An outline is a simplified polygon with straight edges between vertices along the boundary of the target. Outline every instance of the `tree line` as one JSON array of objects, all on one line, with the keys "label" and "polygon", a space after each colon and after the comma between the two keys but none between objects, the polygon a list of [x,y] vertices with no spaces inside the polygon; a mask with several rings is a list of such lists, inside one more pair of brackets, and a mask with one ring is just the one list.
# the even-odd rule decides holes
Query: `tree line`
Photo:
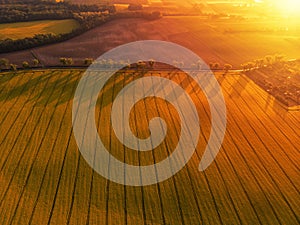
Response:
[{"label": "tree line", "polygon": [[[152,59],[151,58],[148,62],[140,61],[139,61],[135,63],[130,63],[129,60],[125,61],[123,60],[119,61],[115,61],[111,59],[106,59],[108,60],[103,59],[100,61],[96,61],[92,58],[85,58],[80,62],[76,62],[77,66],[83,67],[81,66],[87,67],[91,65],[93,63],[96,65],[100,66],[102,68],[112,69],[115,68],[119,68],[120,66],[124,68],[135,68],[140,69],[153,68],[155,63],[156,62]],[[19,68],[28,69],[34,68],[43,67],[43,66],[37,58],[35,58],[30,61],[25,61],[20,65],[15,64],[10,62],[8,59],[4,58],[0,58],[0,71],[3,70],[8,70],[15,71]],[[69,57],[61,57],[57,59],[58,66],[67,67],[73,66],[74,64],[73,58]]]},{"label": "tree line", "polygon": [[266,67],[271,67],[275,64],[284,62],[284,56],[282,55],[268,55],[263,58],[256,59],[252,61],[241,64],[241,66],[243,70],[243,72],[247,72],[256,69],[258,69]]},{"label": "tree line", "polygon": [[63,34],[58,34],[56,35],[51,33],[47,34],[37,34],[33,37],[15,40],[9,39],[0,40],[0,53],[5,53],[15,51],[22,50],[34,47],[37,47],[42,45],[54,43],[67,40],[80,34],[86,30],[82,27],[81,27],[77,29],[76,29],[69,33]]},{"label": "tree line", "polygon": [[[146,62],[140,60],[136,63],[132,63],[128,60],[115,61],[111,59],[103,59],[99,61],[96,61],[92,58],[85,58],[80,61],[76,61],[76,66],[81,66],[87,67],[94,63],[94,64],[100,68],[105,68],[110,69],[122,67],[128,69],[132,68],[139,69],[153,69],[156,62],[153,58]],[[14,71],[18,69],[16,68],[21,68],[26,69],[35,68],[43,66],[37,58],[35,58],[30,62],[25,60],[21,65],[17,65],[9,62],[9,60],[5,58],[0,58],[0,69],[9,70],[7,69]],[[218,62],[209,62],[209,68],[214,71],[217,70],[222,70],[226,73],[233,68],[231,64],[224,64],[222,68]],[[57,66],[68,67],[73,66],[74,64],[73,58],[69,57],[60,57],[57,61]],[[202,61],[195,62],[185,67],[194,70],[201,70],[206,68]],[[175,67],[183,68],[185,63],[181,62],[174,61],[173,63]]]},{"label": "tree line", "polygon": [[82,5],[72,4],[64,1],[64,2],[49,1],[36,0],[16,1],[0,0],[0,23],[4,23],[23,22],[39,20],[54,19],[69,19],[73,18],[73,13],[86,12],[102,12],[107,10],[110,12],[115,12],[114,6],[107,5],[103,6],[93,5]]}]

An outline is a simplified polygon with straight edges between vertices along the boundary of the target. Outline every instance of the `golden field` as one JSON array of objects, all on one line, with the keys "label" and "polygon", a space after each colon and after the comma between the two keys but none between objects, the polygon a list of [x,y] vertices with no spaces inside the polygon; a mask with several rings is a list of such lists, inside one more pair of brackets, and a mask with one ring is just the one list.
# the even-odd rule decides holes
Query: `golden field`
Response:
[{"label": "golden field", "polygon": [[79,26],[78,22],[72,19],[67,19],[65,20],[45,20],[41,21],[23,22],[4,24],[0,24],[0,40],[3,40],[9,38],[14,40],[21,39],[28,37],[32,37],[36,34],[63,34],[71,32],[74,29],[78,28]]},{"label": "golden field", "polygon": [[[222,88],[227,108],[227,129],[222,147],[214,163],[205,172],[198,172],[198,166],[210,132],[210,114],[207,101],[191,79],[178,71],[162,72],[153,72],[152,76],[163,76],[180,84],[190,95],[197,108],[200,120],[201,132],[196,152],[186,166],[173,177],[159,184],[143,187],[132,187],[115,184],[95,173],[80,155],[72,131],[72,99],[83,70],[70,69],[30,70],[14,72],[1,72],[0,77],[0,203],[0,224],[298,224],[300,219],[300,197],[299,193],[300,185],[299,163],[300,157],[300,111],[287,111],[274,99],[245,76],[233,71],[225,75],[217,71],[216,76]],[[150,164],[162,160],[172,151],[180,131],[180,124],[172,106],[160,99],[148,98],[138,103],[133,110],[131,120],[132,129],[138,137],[148,137],[147,121],[154,116],[160,116],[166,120],[170,133],[164,142],[151,153],[137,153],[125,148],[117,141],[108,121],[111,104],[119,91],[129,82],[140,77],[141,73],[116,73],[99,95],[96,113],[100,136],[113,155],[125,162],[141,165]],[[144,75],[150,76],[150,71]]]}]

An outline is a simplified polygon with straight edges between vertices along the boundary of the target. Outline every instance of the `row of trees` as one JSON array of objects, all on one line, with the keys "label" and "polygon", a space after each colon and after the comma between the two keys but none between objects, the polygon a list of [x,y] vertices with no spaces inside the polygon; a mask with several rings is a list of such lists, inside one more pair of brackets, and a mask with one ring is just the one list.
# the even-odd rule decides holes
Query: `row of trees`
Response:
[{"label": "row of trees", "polygon": [[[107,68],[125,67],[128,68],[151,68],[153,69],[155,64],[156,64],[155,60],[151,59],[147,62],[141,61],[139,61],[135,63],[130,63],[127,59],[127,61],[122,60],[118,61],[115,61],[111,59],[103,59],[99,61],[94,62],[94,58],[86,58],[82,60],[82,64],[80,65],[89,66],[93,63],[102,67]],[[231,68],[232,70],[232,65],[228,64],[224,64],[222,68],[219,63],[210,63],[209,65],[211,70],[217,70],[222,69],[226,71],[224,72],[228,72]],[[61,57],[60,56],[59,61],[59,62],[61,66],[70,66],[74,64],[73,58]],[[40,63],[38,59],[33,59],[31,63],[24,61],[21,66],[25,69],[32,67],[36,67],[40,65]],[[1,59],[0,60],[0,69],[7,69],[13,64],[10,64],[8,59],[3,58]],[[203,63],[202,62],[199,62],[191,64],[189,68],[192,69],[201,70],[203,65]],[[175,61],[173,63],[175,67],[179,67],[184,68],[184,63]]]},{"label": "row of trees", "polygon": [[72,4],[67,1],[62,1],[58,2],[54,1],[28,0],[24,1],[7,1],[0,1],[0,23],[19,22],[50,19],[68,19],[73,18],[73,13],[86,12],[102,12],[107,11],[110,13],[116,12],[114,5],[97,6],[99,5],[84,5]]},{"label": "row of trees", "polygon": [[254,70],[252,69],[257,69],[266,67],[270,67],[275,64],[284,62],[284,56],[282,55],[268,55],[263,58],[257,59],[256,59],[252,61],[241,64],[241,66],[244,72]]},{"label": "row of trees", "polygon": [[209,65],[210,69],[213,70],[218,70],[223,69],[226,73],[230,71],[228,70],[230,70],[234,67],[232,65],[227,63],[223,65],[223,68],[220,63],[216,62],[210,62]]},{"label": "row of trees", "polygon": [[95,61],[91,58],[88,58],[84,59],[84,65],[88,66],[92,64],[94,62],[96,66],[98,65],[102,68],[106,68],[110,69],[117,68],[135,68],[140,69],[153,68],[155,64],[155,61],[152,59],[151,58],[148,62],[140,61],[137,62],[132,64],[128,60],[126,61],[122,60],[118,61],[115,61],[111,59],[103,59],[99,61],[93,62]]},{"label": "row of trees", "polygon": [[[9,60],[5,58],[1,58],[0,61],[0,70],[3,69],[9,69],[14,71],[17,70],[18,65],[14,64],[9,62]],[[31,67],[36,67],[40,65],[40,63],[38,59],[33,59],[31,63],[31,65],[28,61],[24,61],[22,64],[22,67],[25,69],[27,69]]]},{"label": "row of trees", "polygon": [[99,12],[82,12],[78,13],[74,13],[73,18],[77,21],[79,22],[82,32],[93,28],[103,24],[106,22],[107,22],[112,19],[112,16],[110,14]]},{"label": "row of trees", "polygon": [[40,1],[25,1],[19,2],[13,4],[9,3],[2,3],[0,9],[0,23],[20,22],[37,20],[48,19],[63,19],[72,17],[72,11],[62,4],[48,1],[44,2]]},{"label": "row of trees", "polygon": [[112,18],[115,19],[132,18],[142,18],[148,20],[153,20],[160,19],[162,17],[162,13],[161,15],[160,11],[147,12],[141,11],[127,11],[123,12],[119,12],[113,15]]},{"label": "row of trees", "polygon": [[[0,70],[3,69],[8,70],[6,69],[16,70],[18,67],[18,65],[14,64],[9,62],[9,60],[5,58],[1,58],[0,61]],[[32,62],[26,61],[24,61],[21,66],[25,69],[34,68],[41,66],[40,61],[36,58],[31,61]],[[70,58],[63,57],[59,58],[59,61],[62,66],[70,66],[74,64],[73,59],[71,58]],[[91,65],[94,61],[94,59],[92,58],[85,58],[83,61],[83,65],[87,66]],[[107,61],[107,64],[111,64],[112,63]]]},{"label": "row of trees", "polygon": [[[115,61],[111,59],[103,59],[100,61],[95,62],[95,64],[105,68],[116,68],[120,67],[133,68],[151,68],[153,69],[155,64],[155,60],[151,59],[147,62],[141,61],[134,63],[133,64],[128,61]],[[40,66],[40,63],[38,59],[33,59],[31,63],[30,64],[27,60],[22,63],[22,67],[25,69],[29,68],[34,67]],[[65,66],[72,66],[74,63],[73,58],[61,57],[59,60],[60,65]],[[2,58],[0,60],[0,69],[6,69],[11,68],[11,65],[13,65],[17,68],[18,66],[14,64],[10,64],[8,59]],[[82,64],[80,65],[88,66],[94,63],[94,59],[92,58],[86,58],[82,60]],[[191,69],[202,69],[202,63],[198,62],[200,63],[197,63],[191,64]],[[224,64],[223,68],[227,73],[233,67],[229,64]],[[183,68],[184,66],[183,62],[174,62],[174,66]],[[211,69],[219,69],[222,67],[217,66],[216,62],[215,64],[209,64],[212,66]]]},{"label": "row of trees", "polygon": [[[193,70],[197,70],[208,69],[204,62],[200,61],[193,63],[189,65],[184,65],[184,63],[182,62],[174,61],[173,64],[175,67],[184,68],[189,68]],[[224,63],[223,68],[220,63],[216,62],[210,62],[208,65],[210,70],[225,70],[223,71],[227,72],[233,68],[231,64],[225,64]]]},{"label": "row of trees", "polygon": [[[118,67],[127,68],[153,68],[155,63],[154,59],[147,62],[139,61],[136,63],[132,64],[128,61],[115,61],[111,59],[104,60],[103,58],[103,60],[95,62],[95,65],[98,65],[102,67],[102,68],[106,68],[110,69]],[[15,64],[9,62],[9,60],[5,58],[1,58],[0,61],[0,70],[3,69],[8,70],[6,69],[16,70],[19,66]],[[24,69],[35,68],[41,66],[40,62],[38,59],[34,59],[30,62],[26,61],[24,61],[21,66]],[[75,63],[74,62],[72,58],[62,57],[58,59],[61,66],[71,66]],[[82,64],[80,65],[89,66],[94,62],[94,58],[86,58],[82,60]]]},{"label": "row of trees", "polygon": [[15,40],[7,38],[9,39],[0,40],[0,53],[5,53],[15,51],[22,50],[47,44],[49,44],[67,40],[80,34],[86,30],[83,28],[79,28],[77,29],[72,31],[72,32],[64,34],[60,34],[56,35],[51,33],[47,34],[37,34],[33,37]]}]

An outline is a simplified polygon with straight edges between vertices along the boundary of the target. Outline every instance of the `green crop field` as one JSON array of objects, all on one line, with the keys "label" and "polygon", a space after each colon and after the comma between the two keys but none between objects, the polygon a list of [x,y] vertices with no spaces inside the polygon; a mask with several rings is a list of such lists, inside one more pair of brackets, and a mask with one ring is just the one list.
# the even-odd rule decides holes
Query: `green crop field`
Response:
[{"label": "green crop field", "polygon": [[[197,108],[200,120],[201,132],[198,145],[192,158],[183,169],[171,178],[158,184],[142,187],[123,186],[110,181],[95,173],[85,161],[78,150],[72,130],[72,100],[79,80],[84,70],[68,69],[54,70],[33,70],[0,73],[0,218],[1,224],[186,224],[300,224],[300,176],[299,172],[300,158],[300,111],[285,111],[278,102],[245,76],[234,72],[225,74],[218,72],[216,76],[224,94],[227,108],[227,129],[222,147],[216,159],[207,170],[199,173],[198,166],[210,134],[210,113],[207,101],[201,91],[188,76],[177,71],[147,73],[143,76],[163,76],[179,84],[188,92]],[[158,98],[147,98],[137,103],[132,111],[130,122],[133,132],[140,138],[148,137],[149,133],[147,124],[150,118],[158,116],[164,118],[168,127],[167,139],[152,152],[137,152],[126,148],[118,141],[109,123],[109,116],[113,100],[121,89],[130,82],[141,77],[140,72],[118,72],[99,94],[96,110],[96,121],[101,139],[115,157],[122,161],[137,165],[146,165],[163,160],[175,148],[180,130],[180,122],[174,108],[169,103]]]},{"label": "green crop field", "polygon": [[0,24],[0,40],[7,39],[5,38],[16,39],[22,39],[28,37],[32,37],[36,34],[49,34],[47,33],[59,34],[68,33],[77,28],[79,25],[76,20],[71,19],[68,19],[64,20],[48,20],[28,22],[11,23],[5,24]]}]

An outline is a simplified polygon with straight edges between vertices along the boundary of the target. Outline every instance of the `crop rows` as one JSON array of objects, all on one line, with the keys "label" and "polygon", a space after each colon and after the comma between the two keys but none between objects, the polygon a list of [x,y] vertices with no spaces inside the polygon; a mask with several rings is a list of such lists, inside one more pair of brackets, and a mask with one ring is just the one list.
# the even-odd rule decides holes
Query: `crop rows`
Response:
[{"label": "crop rows", "polygon": [[[216,74],[225,98],[227,109],[227,128],[221,149],[216,159],[206,171],[198,172],[198,166],[211,132],[211,118],[208,101],[196,83],[188,76],[178,71],[147,73],[143,76],[159,76],[170,79],[183,87],[190,96],[197,108],[201,130],[197,147],[195,153],[185,167],[174,176],[163,182],[143,187],[124,186],[105,179],[94,171],[80,154],[72,130],[72,99],[79,80],[84,72],[80,70],[47,70],[43,71],[20,71],[0,74],[0,133],[0,220],[2,224],[238,224],[299,224],[300,211],[298,207],[300,200],[299,188],[300,184],[299,165],[300,154],[299,131],[299,112],[289,112],[281,108],[280,104],[246,77],[235,73]],[[121,161],[135,165],[148,165],[159,162],[171,154],[177,145],[180,134],[180,120],[175,108],[169,103],[159,98],[149,97],[138,102],[131,111],[129,123],[134,134],[140,138],[147,138],[150,134],[148,127],[149,121],[156,116],[164,119],[168,128],[166,139],[152,151],[144,152],[129,149],[118,140],[110,123],[110,116],[112,103],[122,88],[133,81],[142,77],[139,72],[128,71],[115,74],[100,93],[95,111],[98,133],[102,141],[112,155]],[[167,96],[175,90],[160,87]],[[146,94],[144,89],[135,89],[134,91]],[[148,177],[140,176],[142,182]],[[92,141],[93,137],[83,136]],[[124,175],[125,180],[131,178]]]}]

